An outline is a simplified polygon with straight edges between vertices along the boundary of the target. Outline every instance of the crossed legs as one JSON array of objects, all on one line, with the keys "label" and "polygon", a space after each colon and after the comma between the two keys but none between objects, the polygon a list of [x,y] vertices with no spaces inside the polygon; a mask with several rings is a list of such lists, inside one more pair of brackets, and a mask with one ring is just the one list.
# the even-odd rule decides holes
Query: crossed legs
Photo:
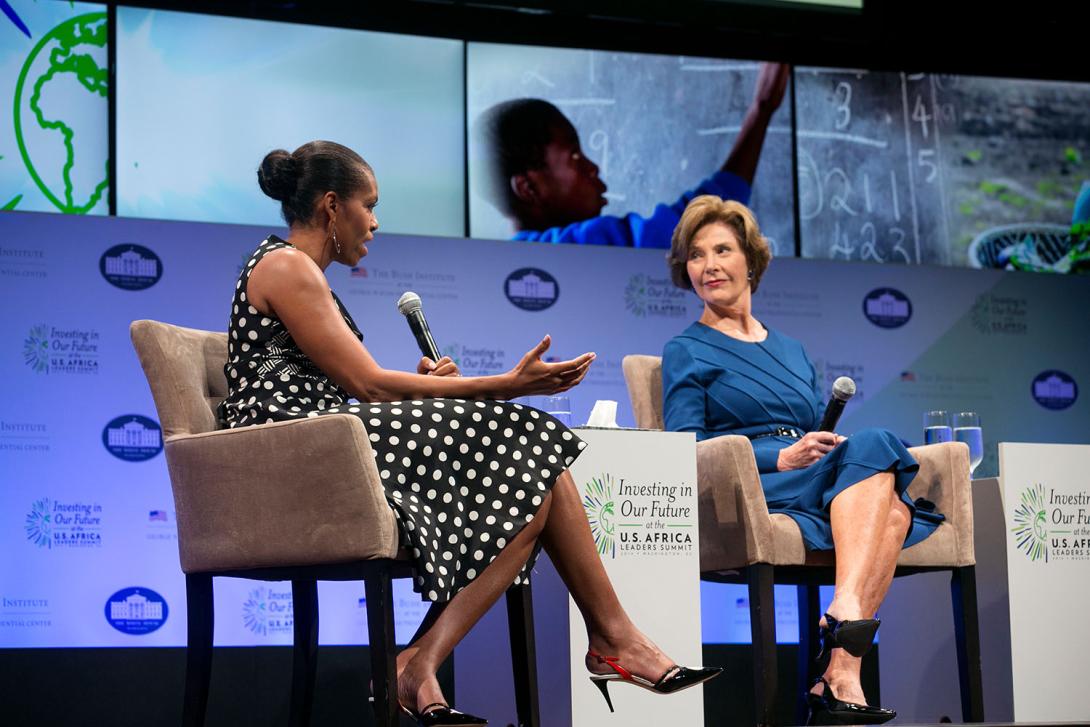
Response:
[{"label": "crossed legs", "polygon": [[435,675],[437,668],[472,627],[508,588],[530,556],[536,541],[540,541],[572,595],[585,621],[590,647],[599,653],[617,657],[635,673],[655,681],[673,664],[631,621],[621,605],[597,554],[577,490],[569,473],[564,471],[533,519],[472,582],[446,603],[433,605],[411,643],[397,658],[398,678],[398,696],[402,704],[418,709],[444,700]]},{"label": "crossed legs", "polygon": [[[884,598],[892,580],[898,556],[911,523],[908,509],[895,493],[893,473],[883,472],[868,478],[842,491],[831,503],[830,511],[836,561],[836,582],[834,598],[827,612],[839,620],[850,620],[872,618]],[[861,660],[838,648],[832,650],[828,667],[823,675],[837,697],[842,700],[862,704],[867,703],[860,682]]]}]

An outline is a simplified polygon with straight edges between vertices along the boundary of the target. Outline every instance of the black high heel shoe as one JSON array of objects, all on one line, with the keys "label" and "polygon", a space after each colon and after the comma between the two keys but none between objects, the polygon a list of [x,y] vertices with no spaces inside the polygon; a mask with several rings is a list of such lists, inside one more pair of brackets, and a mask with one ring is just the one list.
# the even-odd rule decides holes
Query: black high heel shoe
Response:
[{"label": "black high heel shoe", "polygon": [[617,681],[634,685],[659,694],[671,694],[700,684],[717,676],[722,672],[722,668],[716,667],[692,669],[675,665],[667,669],[657,682],[653,682],[633,674],[619,664],[617,658],[600,655],[589,649],[587,654],[601,664],[605,664],[613,669],[615,673],[596,674],[592,673],[590,679],[595,686],[599,688],[612,714],[614,710],[608,691],[608,683]]},{"label": "black high heel shoe", "polygon": [[813,684],[824,684],[820,695],[810,691],[807,696],[809,711],[808,725],[853,725],[882,724],[896,717],[896,711],[868,705],[842,701],[834,695],[828,682],[822,676]]},{"label": "black high heel shoe", "polygon": [[416,721],[419,727],[483,727],[487,726],[487,720],[465,713],[460,712],[441,702],[437,702],[427,705],[419,714],[399,703],[400,709],[407,715]]},{"label": "black high heel shoe", "polygon": [[862,657],[870,650],[875,635],[880,625],[880,619],[865,619],[840,621],[826,613],[824,617],[827,625],[819,628],[819,636],[822,646],[818,655],[819,659],[834,648],[843,648],[846,652],[855,657]]}]

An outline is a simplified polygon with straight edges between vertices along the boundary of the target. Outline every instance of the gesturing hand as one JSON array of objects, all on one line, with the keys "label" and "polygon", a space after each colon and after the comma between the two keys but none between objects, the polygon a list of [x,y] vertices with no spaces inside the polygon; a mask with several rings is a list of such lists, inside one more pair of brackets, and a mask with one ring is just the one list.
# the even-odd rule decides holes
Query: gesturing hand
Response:
[{"label": "gesturing hand", "polygon": [[565,391],[575,386],[583,380],[596,354],[586,353],[574,359],[557,362],[544,362],[541,357],[551,345],[551,337],[546,335],[539,344],[525,354],[518,364],[511,370],[512,386],[511,397],[541,394],[550,394]]},{"label": "gesturing hand", "polygon": [[804,468],[816,462],[847,438],[831,432],[809,432],[796,442],[780,451],[777,462],[777,470],[786,471]]},{"label": "gesturing hand", "polygon": [[457,366],[449,356],[442,357],[438,362],[433,362],[429,357],[425,356],[420,359],[417,368],[417,373],[422,375],[441,376],[461,376],[460,372]]}]

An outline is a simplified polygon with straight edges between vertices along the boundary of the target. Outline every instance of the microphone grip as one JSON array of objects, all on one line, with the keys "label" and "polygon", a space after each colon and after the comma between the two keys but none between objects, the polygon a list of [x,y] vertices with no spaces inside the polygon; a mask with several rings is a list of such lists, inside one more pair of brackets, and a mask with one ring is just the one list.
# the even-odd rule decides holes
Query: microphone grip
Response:
[{"label": "microphone grip", "polygon": [[409,326],[416,340],[422,355],[429,357],[433,362],[437,362],[441,357],[428,325],[422,311],[411,311],[406,316]]},{"label": "microphone grip", "polygon": [[835,397],[830,398],[820,425],[817,431],[829,432],[833,432],[844,410],[846,402]]}]

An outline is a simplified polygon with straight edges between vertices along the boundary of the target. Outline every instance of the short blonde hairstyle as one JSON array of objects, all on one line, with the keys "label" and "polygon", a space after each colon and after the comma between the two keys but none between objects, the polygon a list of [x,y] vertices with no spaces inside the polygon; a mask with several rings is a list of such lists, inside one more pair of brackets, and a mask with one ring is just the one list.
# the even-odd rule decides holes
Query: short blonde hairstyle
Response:
[{"label": "short blonde hairstyle", "polygon": [[670,252],[666,255],[672,281],[679,288],[691,290],[692,286],[687,270],[687,265],[693,240],[699,231],[709,224],[720,223],[727,225],[737,236],[751,275],[749,280],[752,292],[756,292],[761,278],[767,268],[772,257],[768,241],[761,233],[755,217],[751,210],[741,203],[731,200],[725,200],[713,195],[703,195],[695,198],[689,203],[673,233]]}]

